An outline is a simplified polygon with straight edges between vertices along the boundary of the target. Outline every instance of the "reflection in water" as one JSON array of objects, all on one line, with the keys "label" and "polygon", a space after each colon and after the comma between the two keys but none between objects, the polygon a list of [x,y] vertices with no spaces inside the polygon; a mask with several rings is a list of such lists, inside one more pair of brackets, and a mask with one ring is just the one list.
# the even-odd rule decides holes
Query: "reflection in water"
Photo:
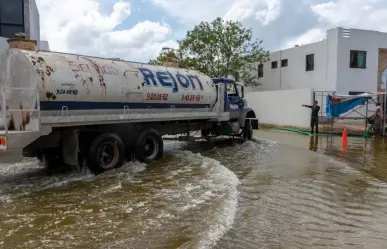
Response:
[{"label": "reflection in water", "polygon": [[309,150],[316,151],[318,150],[318,135],[314,135],[316,136],[311,136],[310,139],[310,143]]},{"label": "reflection in water", "polygon": [[[280,145],[268,160],[261,161],[256,167],[252,168],[251,174],[242,181],[240,207],[236,224],[221,240],[217,245],[217,249],[230,248],[384,248],[387,242],[385,236],[387,229],[387,182],[379,180],[386,178],[385,154],[374,155],[372,151],[380,148],[382,141],[375,140],[365,141],[361,139],[350,139],[347,152],[342,154],[341,139],[323,136],[313,140],[304,136],[287,134],[281,138],[278,134],[259,132],[258,136],[267,138],[276,137],[278,141],[289,143],[299,141],[298,146],[308,148],[333,157],[344,156],[344,164],[333,159],[292,146]],[[371,169],[367,173],[362,169],[371,161],[363,158],[364,154],[373,155],[371,162]],[[218,158],[221,162],[225,159]]]}]

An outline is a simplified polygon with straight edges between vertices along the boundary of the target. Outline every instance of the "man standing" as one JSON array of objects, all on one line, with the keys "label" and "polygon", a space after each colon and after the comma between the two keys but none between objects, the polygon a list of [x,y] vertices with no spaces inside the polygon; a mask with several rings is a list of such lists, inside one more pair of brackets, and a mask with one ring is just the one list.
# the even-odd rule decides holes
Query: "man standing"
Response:
[{"label": "man standing", "polygon": [[375,128],[375,135],[382,135],[381,129],[383,121],[383,110],[380,103],[379,102],[375,105],[377,106],[376,108],[374,124]]},{"label": "man standing", "polygon": [[318,114],[320,110],[320,106],[318,106],[318,102],[316,101],[314,101],[314,105],[313,106],[305,105],[301,105],[304,107],[310,108],[312,109],[311,118],[311,124],[310,122],[311,130],[312,135],[314,132],[314,127],[316,127],[316,134],[318,134]]}]

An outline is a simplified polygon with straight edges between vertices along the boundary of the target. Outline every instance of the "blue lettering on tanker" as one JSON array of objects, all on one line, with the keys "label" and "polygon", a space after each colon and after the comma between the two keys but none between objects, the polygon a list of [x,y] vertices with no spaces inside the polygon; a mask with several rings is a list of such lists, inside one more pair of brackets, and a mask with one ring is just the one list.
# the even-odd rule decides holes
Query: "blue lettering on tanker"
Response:
[{"label": "blue lettering on tanker", "polygon": [[174,77],[169,71],[162,72],[158,72],[157,71],[155,75],[150,69],[144,68],[138,68],[145,80],[146,85],[149,87],[157,87],[160,85],[166,88],[172,88],[172,92],[178,92],[179,88],[177,82],[184,89],[189,89],[190,85],[193,90],[196,90],[196,85],[199,85],[200,90],[204,90],[203,85],[198,76],[194,75],[188,75],[186,76],[182,74],[176,74]]},{"label": "blue lettering on tanker", "polygon": [[157,78],[160,83],[162,87],[170,88],[174,88],[172,90],[172,92],[178,92],[178,89],[176,81],[173,79],[172,75],[168,72],[157,72],[156,74]]},{"label": "blue lettering on tanker", "polygon": [[142,74],[144,78],[147,85],[147,86],[151,86],[151,81],[153,84],[153,86],[158,86],[156,81],[155,76],[151,70],[144,68],[139,68],[139,70]]},{"label": "blue lettering on tanker", "polygon": [[180,84],[184,89],[188,89],[190,85],[190,80],[185,76],[181,74],[176,74],[176,77]]}]

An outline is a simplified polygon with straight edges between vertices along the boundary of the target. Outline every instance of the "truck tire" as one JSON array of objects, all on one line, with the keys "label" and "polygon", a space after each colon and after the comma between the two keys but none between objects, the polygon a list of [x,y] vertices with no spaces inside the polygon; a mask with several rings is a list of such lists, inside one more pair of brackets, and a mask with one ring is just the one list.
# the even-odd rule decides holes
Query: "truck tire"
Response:
[{"label": "truck tire", "polygon": [[248,121],[250,120],[246,120],[245,122],[244,133],[243,131],[243,136],[245,140],[250,140],[250,142],[253,138],[253,128],[251,122]]},{"label": "truck tire", "polygon": [[138,161],[148,164],[161,158],[163,154],[163,140],[161,136],[156,130],[152,129],[144,129],[140,134],[138,138],[134,148],[136,157]]},{"label": "truck tire", "polygon": [[115,134],[109,133],[105,133],[97,136],[92,142],[89,151],[87,160],[87,164],[90,170],[95,174],[99,174],[112,169],[121,167],[123,164],[125,156],[125,147],[123,142],[120,137]]}]

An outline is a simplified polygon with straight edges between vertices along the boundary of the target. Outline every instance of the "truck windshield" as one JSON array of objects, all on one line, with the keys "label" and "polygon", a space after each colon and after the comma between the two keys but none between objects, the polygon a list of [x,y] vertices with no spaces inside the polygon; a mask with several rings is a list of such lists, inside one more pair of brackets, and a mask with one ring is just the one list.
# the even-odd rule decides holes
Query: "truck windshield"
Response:
[{"label": "truck windshield", "polygon": [[238,96],[238,94],[234,84],[227,84],[227,88],[226,89],[228,96]]},{"label": "truck windshield", "polygon": [[239,96],[240,97],[242,98],[243,97],[242,94],[242,90],[243,86],[238,84],[236,86]]}]

